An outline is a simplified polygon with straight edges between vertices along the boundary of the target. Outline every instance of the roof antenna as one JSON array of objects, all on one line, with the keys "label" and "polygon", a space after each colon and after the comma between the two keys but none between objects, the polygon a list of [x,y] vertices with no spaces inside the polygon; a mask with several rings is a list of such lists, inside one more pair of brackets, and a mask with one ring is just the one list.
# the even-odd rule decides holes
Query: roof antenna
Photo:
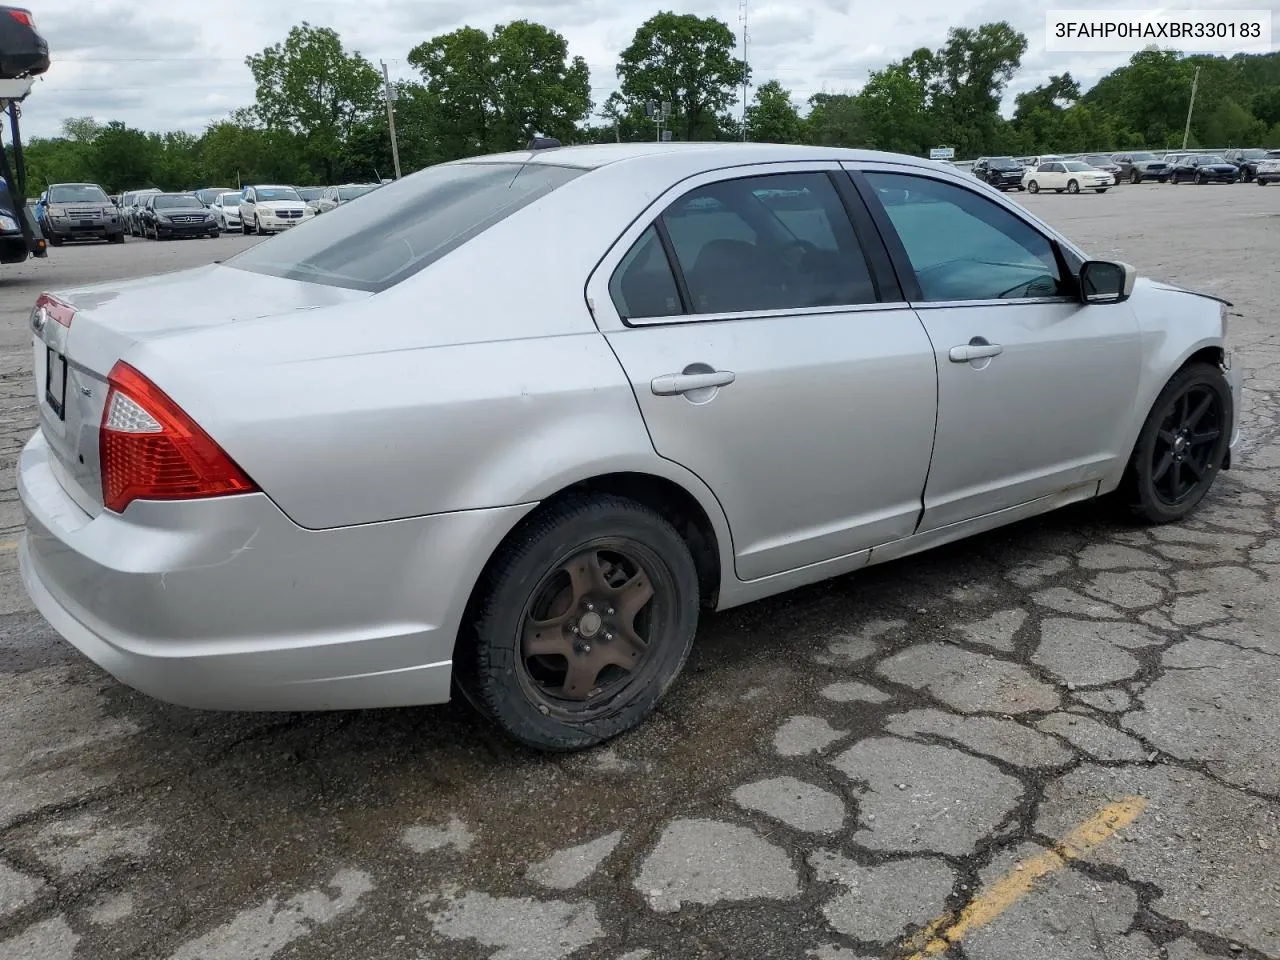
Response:
[{"label": "roof antenna", "polygon": [[526,149],[530,151],[558,148],[562,146],[561,140],[552,137],[534,136],[528,143]]}]

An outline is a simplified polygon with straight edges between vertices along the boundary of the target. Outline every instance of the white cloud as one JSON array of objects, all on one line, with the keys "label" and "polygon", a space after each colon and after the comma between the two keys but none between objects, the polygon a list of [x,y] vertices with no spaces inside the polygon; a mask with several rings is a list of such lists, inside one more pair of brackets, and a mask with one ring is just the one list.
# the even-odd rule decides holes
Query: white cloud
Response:
[{"label": "white cloud", "polygon": [[[373,61],[386,60],[394,78],[414,76],[405,58],[412,47],[435,34],[468,24],[484,29],[522,16],[549,25],[567,36],[572,54],[584,56],[592,70],[593,99],[600,104],[616,86],[615,59],[637,26],[660,8],[720,17],[740,36],[739,0],[681,0],[659,3],[622,0],[605,6],[588,0],[430,0],[361,0],[310,0],[303,14],[289,13],[290,5],[252,0],[227,0],[211,5],[184,0],[161,9],[138,0],[43,0],[36,10],[37,24],[50,43],[53,66],[24,105],[24,132],[28,137],[56,134],[64,117],[86,115],[154,130],[181,128],[195,131],[253,99],[253,83],[243,58],[281,40],[299,18],[338,30],[349,49],[357,49]],[[750,7],[748,52],[755,82],[777,78],[801,103],[815,92],[857,90],[871,71],[920,47],[938,47],[951,24],[971,25],[1005,17],[1029,37],[1029,50],[1007,97],[1042,82],[1051,74],[1069,70],[1085,87],[1126,60],[1127,56],[1046,54],[1042,6],[983,0],[920,0],[908,9],[892,4],[856,4],[844,0],[765,0]],[[1239,0],[1196,0],[1195,7],[1233,7]],[[1105,6],[1097,0],[1073,0],[1072,6]]]}]

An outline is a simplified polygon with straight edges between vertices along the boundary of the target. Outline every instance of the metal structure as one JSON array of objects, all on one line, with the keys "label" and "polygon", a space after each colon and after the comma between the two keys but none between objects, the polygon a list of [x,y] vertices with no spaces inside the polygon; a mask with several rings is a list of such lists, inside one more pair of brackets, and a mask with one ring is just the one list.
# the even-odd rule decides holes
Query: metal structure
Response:
[{"label": "metal structure", "polygon": [[384,82],[384,94],[386,105],[395,178],[398,180],[401,176],[401,169],[398,148],[398,141],[396,131],[394,113],[395,92],[389,78],[388,68],[386,62],[382,60],[381,65]]},{"label": "metal structure", "polygon": [[26,174],[20,127],[21,105],[33,87],[36,77],[13,79],[0,79],[0,105],[9,116],[14,161],[11,169],[7,152],[0,141],[0,175],[4,180],[15,215],[29,254],[36,257],[47,257],[47,243],[36,221],[27,206],[26,193]]},{"label": "metal structure", "polygon": [[744,67],[742,94],[742,141],[746,142],[748,138],[747,129],[747,117],[749,90],[748,45],[749,41],[748,26],[748,0],[740,0],[739,8],[742,33],[742,56]]}]

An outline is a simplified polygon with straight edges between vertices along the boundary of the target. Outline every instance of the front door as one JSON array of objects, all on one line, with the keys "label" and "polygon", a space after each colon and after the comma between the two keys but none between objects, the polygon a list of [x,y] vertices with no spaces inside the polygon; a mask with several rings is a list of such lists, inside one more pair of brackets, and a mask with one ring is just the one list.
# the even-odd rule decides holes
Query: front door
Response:
[{"label": "front door", "polygon": [[936,351],[939,385],[937,434],[925,495],[920,533],[1095,483],[1130,453],[1124,446],[1127,419],[1116,414],[1133,409],[1141,364],[1141,333],[1128,303],[1082,305],[1066,262],[1046,235],[1004,203],[963,186],[921,174],[867,170],[865,174],[896,233],[919,288],[911,299]]},{"label": "front door", "polygon": [[750,580],[861,552],[911,533],[918,521],[936,417],[936,374],[931,347],[917,316],[896,294],[886,304],[864,251],[866,235],[854,228],[837,188],[838,165],[830,163],[753,174],[725,171],[687,182],[660,203],[661,216],[637,224],[619,246],[626,255],[606,260],[592,282],[592,296],[602,327],[631,382],[657,452],[695,472],[721,501],[731,529],[739,578]]}]

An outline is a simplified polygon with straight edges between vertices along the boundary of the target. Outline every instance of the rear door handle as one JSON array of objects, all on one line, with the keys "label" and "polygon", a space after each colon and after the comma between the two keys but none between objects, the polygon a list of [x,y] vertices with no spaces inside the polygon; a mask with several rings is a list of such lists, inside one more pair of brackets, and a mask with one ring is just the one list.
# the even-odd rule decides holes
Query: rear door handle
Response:
[{"label": "rear door handle", "polygon": [[980,343],[971,343],[952,347],[949,352],[949,358],[951,362],[962,363],[980,359],[996,357],[1003,352],[1003,346],[998,344]]},{"label": "rear door handle", "polygon": [[737,377],[731,371],[712,371],[704,373],[686,373],[661,375],[651,380],[651,392],[659,396],[679,395],[698,390],[726,386],[733,383]]}]

